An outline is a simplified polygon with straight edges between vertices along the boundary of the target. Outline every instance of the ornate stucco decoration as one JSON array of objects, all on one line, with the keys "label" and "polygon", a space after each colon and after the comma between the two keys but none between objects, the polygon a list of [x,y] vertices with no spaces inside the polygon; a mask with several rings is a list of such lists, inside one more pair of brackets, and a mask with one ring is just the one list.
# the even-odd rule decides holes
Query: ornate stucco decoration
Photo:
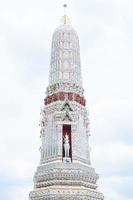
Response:
[{"label": "ornate stucco decoration", "polygon": [[[80,49],[78,36],[76,32],[68,22],[66,13],[63,18],[63,25],[59,26],[55,31],[52,39],[51,56],[49,80],[48,86],[46,90],[46,95],[44,101],[44,106],[41,110],[40,117],[40,130],[41,142],[42,142],[40,150],[41,156],[40,163],[34,176],[34,188],[29,196],[29,200],[103,200],[104,198],[97,188],[97,180],[99,178],[94,169],[91,165],[89,140],[90,132],[90,124],[88,114],[86,107],[86,101],[84,97],[84,90],[82,84],[81,66],[80,57]],[[66,4],[64,4],[65,10],[66,8]]]}]

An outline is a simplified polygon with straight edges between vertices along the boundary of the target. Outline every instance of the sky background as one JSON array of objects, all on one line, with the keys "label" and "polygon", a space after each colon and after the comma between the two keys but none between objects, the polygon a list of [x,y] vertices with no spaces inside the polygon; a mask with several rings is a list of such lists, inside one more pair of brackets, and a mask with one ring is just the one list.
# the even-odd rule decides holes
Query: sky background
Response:
[{"label": "sky background", "polygon": [[[71,23],[77,31],[80,39],[82,69],[83,83],[85,91],[85,96],[87,100],[87,106],[90,112],[91,130],[91,155],[92,165],[96,168],[96,172],[101,175],[98,183],[100,191],[104,192],[105,200],[133,200],[133,117],[133,0],[73,0],[69,2],[69,8],[68,12],[71,19]],[[29,193],[33,187],[33,176],[40,159],[39,147],[41,143],[39,136],[39,120],[40,108],[43,103],[45,95],[45,90],[48,84],[51,43],[53,30],[61,24],[60,19],[63,14],[63,0],[22,0],[0,0],[0,163],[0,199],[5,200],[27,200]]]}]

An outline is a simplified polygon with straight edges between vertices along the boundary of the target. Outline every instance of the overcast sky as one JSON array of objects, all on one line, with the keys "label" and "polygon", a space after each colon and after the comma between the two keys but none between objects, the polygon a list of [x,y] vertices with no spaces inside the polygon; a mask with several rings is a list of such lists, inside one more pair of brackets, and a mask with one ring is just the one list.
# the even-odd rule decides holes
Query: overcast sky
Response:
[{"label": "overcast sky", "polygon": [[[90,112],[91,130],[91,155],[92,165],[96,168],[96,172],[100,174],[99,184],[99,188],[104,194],[106,200],[133,200],[133,118],[133,0],[72,0],[69,4],[69,8],[68,12],[71,19],[71,23],[78,33],[80,41],[83,83],[85,90],[85,96],[87,100],[87,106]],[[50,60],[51,40],[54,29],[61,24],[60,18],[63,14],[62,4],[64,0],[22,0],[0,0],[0,157],[1,161],[0,168],[0,200],[27,200],[29,192],[33,186],[33,176],[40,159],[39,147],[41,143],[39,137],[39,118],[40,108],[43,103],[45,95],[45,89],[48,84],[49,66]]]}]

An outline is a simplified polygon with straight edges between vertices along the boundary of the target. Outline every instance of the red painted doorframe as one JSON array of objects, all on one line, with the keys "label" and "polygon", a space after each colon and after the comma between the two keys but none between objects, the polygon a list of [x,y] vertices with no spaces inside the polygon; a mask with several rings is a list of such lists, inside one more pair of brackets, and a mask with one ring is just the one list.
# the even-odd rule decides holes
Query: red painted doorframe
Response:
[{"label": "red painted doorframe", "polygon": [[72,139],[71,134],[72,136],[71,131],[71,125],[68,125],[64,124],[63,127],[62,140],[62,159],[65,155],[65,153],[63,145],[65,134],[66,136],[66,132],[68,134],[70,143],[70,147],[69,154],[72,161]]}]

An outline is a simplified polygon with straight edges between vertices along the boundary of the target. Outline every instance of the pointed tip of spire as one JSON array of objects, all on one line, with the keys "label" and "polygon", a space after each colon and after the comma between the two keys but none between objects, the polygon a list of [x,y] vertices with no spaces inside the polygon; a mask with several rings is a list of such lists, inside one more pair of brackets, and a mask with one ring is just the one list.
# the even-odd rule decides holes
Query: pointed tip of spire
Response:
[{"label": "pointed tip of spire", "polygon": [[67,8],[67,4],[63,4],[63,7],[66,8]]},{"label": "pointed tip of spire", "polygon": [[69,17],[67,15],[67,7],[68,7],[67,3],[65,3],[63,4],[64,10],[63,23],[64,24],[68,24],[69,22]]}]

